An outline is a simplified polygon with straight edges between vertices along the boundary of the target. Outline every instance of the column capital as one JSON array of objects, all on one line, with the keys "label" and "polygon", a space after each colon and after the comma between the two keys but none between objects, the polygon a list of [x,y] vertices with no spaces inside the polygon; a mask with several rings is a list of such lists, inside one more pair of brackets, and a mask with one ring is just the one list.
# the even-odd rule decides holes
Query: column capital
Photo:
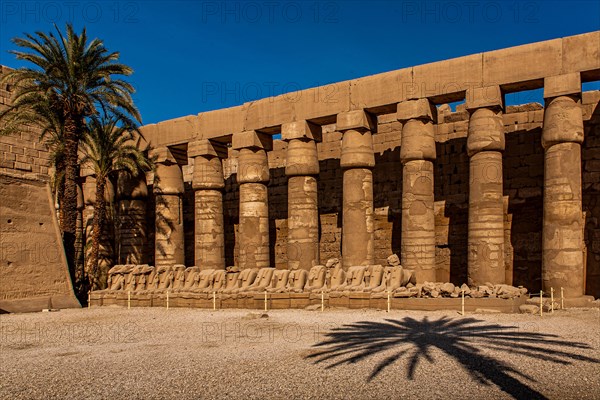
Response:
[{"label": "column capital", "polygon": [[493,86],[477,87],[468,89],[465,96],[466,104],[466,109],[470,112],[480,108],[484,108],[503,109],[504,105],[504,99],[499,85],[491,85]]},{"label": "column capital", "polygon": [[240,150],[245,148],[252,149],[261,149],[267,151],[272,150],[273,144],[273,140],[271,135],[256,131],[244,131],[233,135],[232,144],[232,148],[235,150]]},{"label": "column capital", "polygon": [[376,124],[372,116],[363,110],[355,110],[338,114],[337,113],[336,130],[342,132],[350,130],[363,131],[370,131],[372,132],[376,130]]},{"label": "column capital", "polygon": [[435,107],[428,99],[425,98],[421,99],[404,101],[397,104],[397,111],[396,116],[397,120],[403,123],[411,119],[418,119],[430,121],[435,121],[437,114]]},{"label": "column capital", "polygon": [[158,147],[150,150],[149,155],[151,158],[155,158],[155,163],[166,164],[177,164],[177,161],[171,151],[168,147],[164,146],[165,147]]},{"label": "column capital", "polygon": [[573,73],[553,76],[544,78],[544,99],[548,100],[556,97],[570,95],[580,95],[582,90],[581,87],[581,77],[579,73]]},{"label": "column capital", "polygon": [[194,158],[200,156],[208,158],[216,157],[221,158],[227,158],[228,154],[226,145],[222,143],[217,142],[207,139],[200,139],[188,143],[188,158]]},{"label": "column capital", "polygon": [[294,139],[301,139],[312,140],[318,142],[322,141],[322,131],[321,126],[315,124],[305,120],[301,120],[282,124],[281,129],[282,140],[288,142]]}]

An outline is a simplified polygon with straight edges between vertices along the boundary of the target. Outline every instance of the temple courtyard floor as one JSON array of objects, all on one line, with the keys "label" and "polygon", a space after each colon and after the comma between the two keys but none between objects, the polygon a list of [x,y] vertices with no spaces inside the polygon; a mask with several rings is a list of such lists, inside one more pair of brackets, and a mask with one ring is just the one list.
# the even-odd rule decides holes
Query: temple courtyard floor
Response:
[{"label": "temple courtyard floor", "polygon": [[151,399],[177,398],[290,399],[295,398],[330,399],[428,399],[447,398],[468,399],[505,398],[600,399],[600,311],[596,309],[569,309],[542,316],[518,314],[468,314],[464,316],[454,312],[347,310],[272,310],[268,311],[141,308],[98,307],[94,308],[41,313],[0,315],[0,398]]}]

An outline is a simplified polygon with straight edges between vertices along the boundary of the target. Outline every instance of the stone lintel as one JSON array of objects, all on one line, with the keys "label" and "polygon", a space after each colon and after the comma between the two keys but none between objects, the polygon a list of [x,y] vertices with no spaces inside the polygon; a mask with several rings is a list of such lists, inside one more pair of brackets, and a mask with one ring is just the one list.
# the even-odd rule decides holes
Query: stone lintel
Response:
[{"label": "stone lintel", "polygon": [[398,102],[396,118],[401,122],[405,122],[411,119],[422,119],[434,121],[437,114],[435,107],[427,98],[423,98],[421,99],[404,101],[399,103]]},{"label": "stone lintel", "polygon": [[282,140],[287,141],[295,139],[309,139],[318,142],[322,141],[322,133],[321,126],[318,125],[305,120],[301,120],[282,124],[281,129]]},{"label": "stone lintel", "polygon": [[491,85],[493,86],[479,87],[466,90],[466,109],[469,111],[473,111],[480,108],[486,108],[503,109],[504,102],[502,93],[499,85]]},{"label": "stone lintel", "polygon": [[553,76],[544,78],[544,99],[554,98],[560,96],[567,95],[580,94],[582,90],[581,87],[581,77],[579,72]]},{"label": "stone lintel", "polygon": [[177,162],[176,158],[168,147],[164,146],[165,147],[159,147],[150,150],[149,155],[150,157],[155,158],[155,162],[159,163],[168,164],[176,164]]},{"label": "stone lintel", "polygon": [[208,139],[201,139],[188,143],[188,157],[193,158],[200,156],[209,156],[223,158],[227,158],[228,153],[226,145],[218,142],[212,141]]},{"label": "stone lintel", "polygon": [[263,149],[267,151],[272,150],[273,144],[273,140],[271,135],[255,131],[244,131],[233,135],[232,144],[232,148],[235,150],[239,150],[244,148],[248,148]]},{"label": "stone lintel", "polygon": [[337,114],[336,129],[341,132],[349,130],[356,130],[369,131],[374,132],[376,129],[376,125],[371,115],[367,113],[363,110],[355,110],[351,111]]}]

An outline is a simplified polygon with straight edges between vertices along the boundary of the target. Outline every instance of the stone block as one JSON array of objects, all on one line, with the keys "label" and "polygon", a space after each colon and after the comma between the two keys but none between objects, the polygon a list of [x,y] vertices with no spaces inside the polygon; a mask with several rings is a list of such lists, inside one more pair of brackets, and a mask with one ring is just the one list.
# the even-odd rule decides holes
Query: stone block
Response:
[{"label": "stone block", "polygon": [[513,85],[546,77],[560,74],[562,70],[562,39],[556,39],[483,53],[483,86],[498,85]]},{"label": "stone block", "polygon": [[188,143],[188,157],[193,158],[199,156],[210,156],[222,158],[227,158],[228,155],[227,148],[224,144],[206,139],[200,139]]},{"label": "stone block", "polygon": [[322,140],[321,128],[320,126],[305,120],[300,121],[296,121],[288,123],[284,123],[281,128],[282,140],[286,141],[296,139],[308,139],[313,140],[319,142]]},{"label": "stone block", "polygon": [[597,76],[600,69],[600,31],[596,31],[579,35],[566,37],[562,39],[562,73],[564,74],[573,72],[588,71],[596,70],[596,79],[600,79]]},{"label": "stone block", "polygon": [[295,116],[297,120],[307,120],[333,116],[339,113],[350,110],[350,81],[344,81],[292,93],[285,95],[294,108],[295,112]]},{"label": "stone block", "polygon": [[413,68],[413,81],[411,86],[411,90],[406,93],[406,98],[411,99],[415,99],[427,97],[432,98],[437,98],[444,102],[456,101],[462,99],[462,92],[466,89],[472,87],[478,87],[482,85],[482,54],[476,54],[467,56],[418,66]]},{"label": "stone block", "polygon": [[470,111],[480,108],[486,107],[491,108],[503,108],[504,100],[499,85],[492,85],[494,86],[481,87],[469,89],[466,92],[466,109]]},{"label": "stone block", "polygon": [[253,131],[244,131],[233,135],[232,144],[232,148],[235,150],[239,150],[245,148],[263,149],[267,151],[272,150],[273,144],[273,140],[271,135],[259,132]]},{"label": "stone block", "polygon": [[269,128],[279,126],[283,123],[294,121],[294,107],[293,98],[289,94],[275,97],[271,97],[252,102],[246,103],[244,105],[246,109],[246,116],[243,128],[247,131]]},{"label": "stone block", "polygon": [[199,129],[202,138],[210,139],[233,134],[234,133],[244,131],[244,126],[245,110],[244,106],[238,106],[227,108],[200,113],[198,114],[199,120]]},{"label": "stone block", "polygon": [[394,104],[407,99],[406,93],[411,91],[412,87],[412,68],[407,68],[399,70],[387,72],[353,80],[351,82],[350,97],[352,109],[357,109],[372,108]]},{"label": "stone block", "polygon": [[581,93],[581,78],[579,73],[571,73],[567,74],[552,76],[544,78],[544,98],[547,99],[565,95],[577,94]]},{"label": "stone block", "polygon": [[376,123],[371,115],[362,110],[356,110],[343,113],[337,114],[337,130],[341,131],[352,130],[365,130],[374,131],[376,128]]},{"label": "stone block", "polygon": [[396,117],[400,122],[404,122],[411,119],[418,119],[433,120],[437,113],[434,105],[426,99],[420,99],[416,100],[410,100],[398,103]]},{"label": "stone block", "polygon": [[192,115],[165,121],[157,123],[158,132],[153,143],[155,146],[162,145],[169,145],[185,143],[189,141],[189,139],[200,136],[199,124],[199,120],[196,115]]}]

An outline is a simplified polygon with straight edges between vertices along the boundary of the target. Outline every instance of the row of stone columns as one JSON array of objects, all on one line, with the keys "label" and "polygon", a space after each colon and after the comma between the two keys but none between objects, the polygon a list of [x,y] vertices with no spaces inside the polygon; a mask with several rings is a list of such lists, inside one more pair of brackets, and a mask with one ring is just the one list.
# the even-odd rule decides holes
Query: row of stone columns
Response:
[{"label": "row of stone columns", "polygon": [[[576,74],[545,79],[546,108],[542,139],[545,155],[543,244],[543,289],[563,287],[569,297],[583,295],[583,239],[581,193],[581,144],[583,140],[583,123],[579,97],[582,83]],[[466,91],[466,107],[470,115],[467,142],[469,161],[468,282],[472,285],[505,283],[504,248],[503,165],[501,156],[505,148],[504,127],[502,118],[503,96],[498,85]],[[397,107],[397,118],[402,124],[400,156],[403,184],[402,199],[401,262],[404,267],[415,270],[418,281],[435,281],[434,162],[437,154],[434,135],[435,107],[426,98],[400,102]],[[343,205],[342,257],[344,267],[374,263],[373,168],[375,164],[372,136],[375,125],[369,113],[359,110],[337,114],[337,130],[342,133]],[[285,172],[288,179],[288,268],[293,269],[309,269],[319,263],[319,227],[317,179],[319,164],[316,144],[321,140],[321,128],[307,121],[298,121],[281,125],[282,139],[287,142],[287,160]],[[240,268],[261,268],[270,266],[268,200],[269,167],[267,153],[272,147],[272,136],[255,131],[233,134],[232,148],[239,151],[237,176],[239,187],[238,263]],[[208,268],[224,268],[223,187],[222,159],[227,155],[225,147],[207,139],[189,143],[188,156],[194,159],[193,187],[195,191],[196,264]],[[156,265],[183,263],[183,232],[182,209],[183,179],[180,168],[166,147],[159,154],[156,184]]]}]

